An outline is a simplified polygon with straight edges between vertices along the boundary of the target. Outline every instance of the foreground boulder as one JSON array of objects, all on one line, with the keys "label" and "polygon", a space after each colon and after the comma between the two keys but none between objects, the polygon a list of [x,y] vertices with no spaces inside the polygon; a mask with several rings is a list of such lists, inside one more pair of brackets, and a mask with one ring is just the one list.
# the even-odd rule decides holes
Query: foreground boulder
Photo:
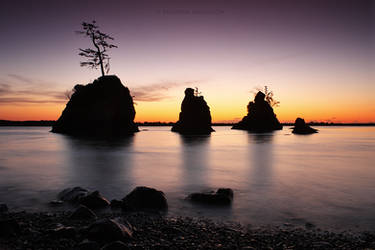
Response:
[{"label": "foreground boulder", "polygon": [[194,89],[188,87],[185,91],[185,96],[182,103],[181,107],[181,111],[179,115],[179,119],[176,124],[172,128],[172,132],[178,132],[182,134],[209,134],[214,131],[211,126],[211,118],[210,109],[206,102],[202,96],[195,95]]},{"label": "foreground boulder", "polygon": [[0,214],[3,213],[9,212],[8,211],[8,206],[4,203],[0,203]]},{"label": "foreground boulder", "polygon": [[132,230],[129,224],[125,225],[117,222],[115,220],[109,219],[101,219],[90,225],[87,231],[87,233],[88,239],[99,242],[104,243],[106,243],[120,240],[127,240],[132,237]]},{"label": "foreground boulder", "polygon": [[112,242],[105,245],[100,249],[102,250],[127,250],[130,248],[122,242],[120,241],[114,241],[116,242]]},{"label": "foreground boulder", "polygon": [[142,210],[167,210],[168,206],[166,198],[163,192],[150,187],[139,186],[141,187],[137,187],[131,192],[122,199],[123,203],[122,208],[125,210],[137,210],[135,211]]},{"label": "foreground boulder", "polygon": [[186,198],[194,202],[210,205],[229,205],[232,203],[233,199],[233,190],[229,188],[220,188],[216,192],[210,191],[212,192],[197,193],[193,193],[191,194]]},{"label": "foreground boulder", "polygon": [[107,207],[110,205],[109,201],[100,194],[99,191],[95,191],[81,198],[79,203],[91,209],[98,209]]},{"label": "foreground boulder", "polygon": [[254,102],[250,102],[248,105],[248,114],[238,123],[233,126],[232,129],[236,129],[245,130],[253,132],[268,132],[276,130],[281,130],[282,126],[276,117],[274,113],[273,109],[269,103],[265,99],[265,95],[263,92],[259,91],[254,98]]},{"label": "foreground boulder", "polygon": [[0,237],[8,237],[16,234],[20,232],[21,231],[21,227],[19,223],[14,219],[1,219],[0,222]]},{"label": "foreground boulder", "polygon": [[295,120],[294,127],[292,133],[297,134],[309,134],[318,133],[318,130],[310,127],[310,126],[305,123],[304,119],[300,118],[298,118]]},{"label": "foreground boulder", "polygon": [[94,219],[97,218],[96,214],[90,209],[87,207],[82,205],[76,209],[71,215],[70,218],[76,220]]},{"label": "foreground boulder", "polygon": [[81,187],[75,187],[73,188],[67,188],[60,192],[57,197],[58,197],[58,199],[65,202],[74,203],[79,203],[80,199],[88,195],[89,191],[88,190]]},{"label": "foreground boulder", "polygon": [[138,127],[134,124],[135,112],[132,98],[128,88],[124,87],[120,80],[117,76],[112,75],[108,76],[103,76],[99,78],[92,83],[85,85],[75,85],[74,92],[61,115],[52,128],[52,132],[81,136],[110,136],[131,134],[138,131]]}]

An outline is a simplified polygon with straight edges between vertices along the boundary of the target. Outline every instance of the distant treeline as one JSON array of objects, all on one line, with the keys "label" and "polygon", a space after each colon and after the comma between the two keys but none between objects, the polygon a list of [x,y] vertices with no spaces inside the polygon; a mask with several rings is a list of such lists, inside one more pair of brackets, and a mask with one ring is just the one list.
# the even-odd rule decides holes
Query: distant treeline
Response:
[{"label": "distant treeline", "polygon": [[49,120],[31,121],[14,121],[4,120],[0,120],[0,126],[51,126],[56,122],[54,121]]},{"label": "distant treeline", "polygon": [[[51,126],[56,122],[52,120],[28,121],[16,121],[4,120],[0,120],[0,126]],[[306,124],[314,126],[375,126],[375,123],[342,123],[322,122],[311,122]],[[145,122],[139,123],[135,123],[139,126],[172,126],[176,123],[170,122]],[[232,126],[236,123],[213,123],[212,126]],[[287,126],[292,126],[295,124],[293,123],[282,123],[282,125]]]}]

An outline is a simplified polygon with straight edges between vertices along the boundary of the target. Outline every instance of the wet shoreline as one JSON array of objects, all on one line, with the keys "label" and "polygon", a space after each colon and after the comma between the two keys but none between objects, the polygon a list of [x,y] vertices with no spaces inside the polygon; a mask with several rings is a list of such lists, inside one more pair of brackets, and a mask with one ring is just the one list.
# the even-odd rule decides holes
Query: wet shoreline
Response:
[{"label": "wet shoreline", "polygon": [[[114,242],[88,240],[88,230],[93,223],[105,219],[111,219],[122,225],[130,225],[133,236],[121,239],[119,244],[126,249],[236,249],[332,249],[362,249],[375,247],[375,232],[335,232],[322,230],[314,227],[289,227],[269,226],[256,228],[229,222],[221,223],[210,220],[187,217],[166,217],[160,214],[139,212],[126,213],[112,212],[98,214],[97,218],[85,219],[71,219],[72,211],[54,212],[46,212],[37,213],[19,212],[12,212],[0,214],[0,249],[82,249],[89,244],[92,249],[111,249],[107,246]],[[8,230],[4,231],[4,222],[8,221]]]}]

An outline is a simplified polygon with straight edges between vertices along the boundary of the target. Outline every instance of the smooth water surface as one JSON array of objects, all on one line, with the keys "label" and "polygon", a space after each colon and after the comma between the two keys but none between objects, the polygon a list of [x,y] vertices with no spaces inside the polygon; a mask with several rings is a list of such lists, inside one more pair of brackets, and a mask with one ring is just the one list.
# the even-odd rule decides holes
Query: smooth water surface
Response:
[{"label": "smooth water surface", "polygon": [[[170,206],[168,214],[174,216],[203,216],[218,220],[231,220],[258,225],[290,223],[294,225],[303,225],[308,222],[323,228],[344,230],[348,229],[375,230],[375,127],[319,127],[320,133],[306,136],[293,135],[288,127],[274,133],[262,134],[252,134],[245,131],[233,130],[228,127],[215,127],[216,132],[209,136],[184,137],[170,131],[170,127],[141,127],[142,131],[129,138],[113,141],[79,139],[63,135],[50,133],[48,127],[0,127],[0,202],[6,202],[11,209],[34,211],[50,209],[47,203],[54,198],[58,192],[67,187],[80,186],[93,190],[99,190],[109,199],[121,199],[136,186],[143,185],[156,188],[165,192]],[[208,207],[192,204],[184,199],[190,192],[213,190],[222,187],[233,188],[235,195],[233,205],[228,208]]]}]

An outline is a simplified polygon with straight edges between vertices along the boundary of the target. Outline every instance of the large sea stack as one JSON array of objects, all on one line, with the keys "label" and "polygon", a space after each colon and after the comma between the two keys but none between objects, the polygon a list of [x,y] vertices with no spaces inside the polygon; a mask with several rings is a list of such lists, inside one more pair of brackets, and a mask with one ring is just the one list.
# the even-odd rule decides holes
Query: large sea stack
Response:
[{"label": "large sea stack", "polygon": [[131,134],[138,131],[138,127],[134,124],[135,112],[132,98],[128,88],[123,85],[118,77],[114,75],[110,75],[100,77],[92,83],[85,85],[75,85],[74,92],[61,115],[52,128],[52,132],[81,136],[114,136]]},{"label": "large sea stack", "polygon": [[194,89],[188,87],[185,91],[185,96],[182,103],[178,121],[172,128],[172,132],[178,132],[182,134],[209,134],[214,131],[211,126],[211,118],[210,109],[203,97],[194,94]]},{"label": "large sea stack", "polygon": [[236,129],[247,130],[253,132],[269,132],[275,130],[281,130],[282,126],[276,117],[274,113],[273,109],[269,103],[265,99],[265,95],[263,92],[259,91],[256,95],[253,102],[252,100],[248,105],[248,114],[238,123],[233,126],[232,129]]}]

